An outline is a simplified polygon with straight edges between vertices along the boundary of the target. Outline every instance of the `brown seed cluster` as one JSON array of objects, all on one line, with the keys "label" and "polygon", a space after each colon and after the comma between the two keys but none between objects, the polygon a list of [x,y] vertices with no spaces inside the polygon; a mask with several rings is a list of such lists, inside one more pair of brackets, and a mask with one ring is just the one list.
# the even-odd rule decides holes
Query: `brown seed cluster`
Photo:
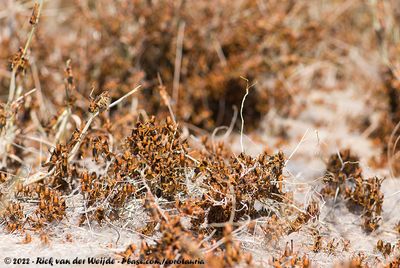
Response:
[{"label": "brown seed cluster", "polygon": [[21,73],[25,73],[25,69],[26,69],[28,64],[28,60],[24,57],[24,51],[22,47],[20,47],[18,51],[14,54],[11,60],[11,69],[15,71],[17,75],[18,74]]},{"label": "brown seed cluster", "polygon": [[369,267],[366,261],[366,257],[365,255],[360,253],[354,256],[348,261],[344,261],[339,263],[334,266],[336,268],[342,267],[355,268],[365,268]]},{"label": "brown seed cluster", "polygon": [[331,155],[328,161],[327,166],[326,173],[325,171],[324,181],[326,185],[323,189],[322,192],[325,196],[329,196],[333,197],[337,194],[337,190],[339,194],[344,194],[346,191],[347,182],[352,181],[361,176],[361,169],[358,162],[359,161],[358,157],[352,155],[350,150],[346,149],[336,154]]},{"label": "brown seed cluster", "polygon": [[287,229],[286,226],[287,224],[285,220],[279,218],[274,214],[269,218],[265,224],[261,225],[261,228],[264,234],[265,238],[266,241],[275,243],[279,241],[282,236],[287,233]]},{"label": "brown seed cluster", "polygon": [[99,157],[102,156],[103,157],[105,161],[111,161],[112,157],[114,156],[112,152],[111,153],[110,148],[108,140],[105,136],[99,135],[100,136],[91,137],[89,143],[91,145],[92,151],[92,155],[97,163],[99,161]]},{"label": "brown seed cluster", "polygon": [[[17,229],[23,233],[27,228],[36,231],[40,231],[53,222],[60,222],[66,215],[66,203],[60,192],[42,184],[39,184],[27,186],[23,186],[22,183],[18,182],[16,188],[16,197],[22,200],[29,199],[35,201],[37,204],[36,208],[33,212],[28,214],[23,212],[21,205],[17,206],[19,211],[17,214],[19,218],[24,219],[23,225],[16,223],[16,225],[22,227]],[[26,226],[27,223],[29,227]]]},{"label": "brown seed cluster", "polygon": [[335,255],[339,254],[343,252],[348,252],[350,249],[350,241],[345,239],[340,239],[327,237],[322,235],[322,234],[316,226],[313,226],[317,228],[313,228],[311,232],[312,242],[309,247],[309,249],[315,253],[322,253],[322,252],[331,256],[331,255]]},{"label": "brown seed cluster", "polygon": [[122,163],[122,177],[130,174],[137,175],[138,170],[142,169],[145,183],[150,187],[152,193],[158,197],[162,197],[168,200],[173,200],[179,194],[185,194],[186,190],[185,181],[186,177],[185,170],[191,164],[186,155],[187,153],[188,145],[186,141],[182,140],[178,127],[173,123],[171,118],[167,118],[165,123],[160,124],[155,121],[155,116],[144,122],[138,122],[130,135],[126,140],[126,149],[123,155],[116,161]]},{"label": "brown seed cluster", "polygon": [[394,249],[394,244],[392,247],[391,243],[388,242],[386,243],[381,240],[378,240],[376,246],[377,250],[381,253],[386,256],[389,256],[392,252]]},{"label": "brown seed cluster", "polygon": [[[223,223],[229,221],[229,219],[236,221],[246,215],[252,218],[258,217],[264,214],[267,215],[269,211],[257,211],[254,206],[256,201],[261,201],[269,199],[281,202],[286,195],[283,186],[284,178],[282,172],[284,165],[284,157],[283,153],[272,155],[264,153],[255,158],[242,154],[235,157],[224,158],[224,151],[223,146],[221,143],[212,156],[205,154],[201,162],[197,167],[197,173],[206,177],[203,182],[210,195],[197,201],[201,207],[205,210],[209,207],[207,218],[207,223]],[[216,205],[220,203],[224,200],[229,200],[224,204]],[[233,216],[233,209],[235,212]]]},{"label": "brown seed cluster", "polygon": [[170,218],[168,221],[162,220],[160,227],[160,232],[163,234],[159,241],[158,240],[154,246],[149,245],[143,241],[139,252],[139,256],[145,259],[152,258],[157,259],[161,259],[164,257],[168,259],[174,259],[179,253],[182,259],[192,259],[199,258],[200,254],[195,246],[195,240],[193,240],[192,235],[186,231],[184,229],[181,225],[179,217],[175,218]]},{"label": "brown seed cluster", "polygon": [[32,10],[32,14],[30,19],[29,22],[32,25],[36,25],[38,21],[39,5],[36,1]]},{"label": "brown seed cluster", "polygon": [[241,249],[239,242],[233,240],[233,229],[231,225],[227,224],[224,228],[223,235],[225,250],[220,252],[216,254],[210,254],[206,258],[207,264],[211,267],[216,267],[220,268],[225,267],[232,267],[236,265],[240,264],[244,265],[248,267],[252,267],[254,265],[251,253],[244,253]]},{"label": "brown seed cluster", "polygon": [[[90,174],[86,171],[81,174],[80,183],[81,191],[84,195],[87,208],[91,209],[94,207],[93,211],[82,215],[79,225],[83,224],[87,219],[89,214],[90,219],[95,219],[100,224],[107,219],[115,220],[119,218],[119,210],[124,206],[127,199],[133,195],[135,191],[134,185],[123,181],[121,178],[111,178],[107,176],[105,177],[99,176],[94,172]],[[104,203],[105,199],[109,202]],[[104,204],[102,206],[98,204]],[[106,206],[108,207],[106,212]]]},{"label": "brown seed cluster", "polygon": [[290,227],[289,232],[294,232],[300,230],[301,227],[305,224],[311,220],[317,220],[319,217],[320,211],[318,202],[314,201],[311,201],[309,205],[307,207],[305,212],[300,212],[294,221],[290,223]]},{"label": "brown seed cluster", "polygon": [[396,231],[397,235],[400,235],[400,220],[395,226],[394,230]]},{"label": "brown seed cluster", "polygon": [[69,165],[68,161],[68,157],[69,151],[67,146],[62,144],[57,144],[53,151],[52,152],[49,161],[43,164],[44,167],[48,167],[48,171],[52,170],[54,168],[56,169],[55,176],[58,176],[63,178],[68,177],[68,170],[69,172],[68,165]]},{"label": "brown seed cluster", "polygon": [[94,98],[95,99],[92,98],[89,105],[89,112],[92,113],[101,112],[105,110],[107,110],[111,100],[109,93],[109,91],[105,90],[107,91],[104,91],[99,95]]},{"label": "brown seed cluster", "polygon": [[1,214],[0,217],[5,223],[5,227],[7,231],[11,233],[15,231],[21,231],[25,224],[25,219],[23,211],[23,208],[20,203],[16,202],[11,202]]},{"label": "brown seed cluster", "polygon": [[71,60],[68,60],[66,64],[66,67],[64,71],[65,79],[65,84],[66,100],[68,107],[73,107],[75,103],[76,99],[76,91],[75,93],[76,87],[75,80],[73,72]]},{"label": "brown seed cluster", "polygon": [[8,177],[7,173],[6,173],[3,171],[1,171],[0,174],[0,182],[1,184],[5,183],[8,179]]},{"label": "brown seed cluster", "polygon": [[35,228],[39,229],[43,228],[44,224],[48,224],[54,221],[58,222],[62,220],[65,216],[66,205],[65,200],[61,196],[61,195],[58,191],[47,188],[49,187],[37,185],[35,188],[35,190],[39,198],[39,204],[33,216],[29,216],[29,223]]},{"label": "brown seed cluster", "polygon": [[328,162],[326,173],[324,179],[325,185],[322,191],[323,196],[332,197],[339,196],[345,199],[349,208],[351,211],[361,213],[363,220],[363,224],[362,225],[365,231],[370,232],[376,230],[379,226],[379,222],[381,219],[383,200],[384,196],[381,190],[382,179],[375,177],[367,179],[363,179],[362,171],[359,165],[359,159],[351,153],[351,151],[347,149],[331,156]]},{"label": "brown seed cluster", "polygon": [[4,106],[4,104],[0,104],[0,131],[2,131],[2,130],[6,124],[7,120],[7,114],[6,110]]},{"label": "brown seed cluster", "polygon": [[293,241],[291,241],[291,244],[287,243],[284,251],[281,255],[277,257],[273,257],[271,261],[270,260],[270,265],[275,268],[292,267],[308,268],[311,267],[311,261],[309,257],[305,254],[301,256],[298,252],[294,251],[293,246]]}]

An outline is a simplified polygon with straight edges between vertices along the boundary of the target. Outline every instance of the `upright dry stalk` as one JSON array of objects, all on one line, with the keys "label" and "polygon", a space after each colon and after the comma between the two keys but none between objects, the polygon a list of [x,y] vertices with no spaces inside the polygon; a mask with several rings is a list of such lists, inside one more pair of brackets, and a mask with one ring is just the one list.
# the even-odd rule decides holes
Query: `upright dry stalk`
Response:
[{"label": "upright dry stalk", "polygon": [[[29,22],[32,26],[31,30],[28,37],[27,41],[20,55],[17,56],[17,62],[16,66],[13,66],[9,88],[9,95],[7,103],[4,109],[8,112],[10,112],[12,108],[12,104],[18,100],[22,92],[22,90],[16,92],[16,78],[18,71],[24,63],[26,55],[32,40],[36,28],[38,24],[41,13],[43,6],[43,0],[40,0],[39,4],[35,3],[32,14]],[[0,153],[3,157],[0,167],[5,165],[6,163],[8,147],[14,142],[15,133],[14,130],[14,121],[15,117],[13,113],[6,119],[6,124],[3,130],[0,135]]]},{"label": "upright dry stalk", "polygon": [[[21,55],[21,60],[25,59],[28,50],[30,45],[33,38],[34,33],[37,27],[43,6],[44,1],[40,0],[38,5],[37,2],[34,6],[31,18],[30,19],[30,23],[32,26],[31,30],[29,34],[28,38]],[[18,67],[14,66],[13,71],[12,69],[11,80],[9,90],[9,96],[7,105],[11,104],[13,102],[15,93],[16,83],[16,78]]]},{"label": "upright dry stalk", "polygon": [[70,92],[75,88],[73,75],[72,72],[71,61],[69,58],[66,63],[66,68],[65,70],[67,74],[65,89],[66,104],[67,106],[59,118],[58,118],[56,126],[60,125],[59,126],[59,128],[56,134],[54,144],[57,144],[59,140],[63,135],[65,131],[67,124],[72,113],[70,99]]},{"label": "upright dry stalk", "polygon": [[395,173],[393,165],[393,161],[395,157],[395,153],[398,141],[399,141],[400,135],[397,138],[395,142],[394,140],[395,136],[398,131],[400,128],[400,122],[398,122],[394,128],[390,136],[388,144],[387,155],[389,168],[390,174],[392,178],[395,178]]},{"label": "upright dry stalk", "polygon": [[173,88],[173,98],[175,101],[175,106],[178,102],[179,94],[179,87],[180,75],[182,58],[183,40],[184,36],[185,22],[181,22],[179,25],[177,40],[176,54],[175,61],[174,73]]},{"label": "upright dry stalk", "polygon": [[159,87],[160,95],[162,100],[166,106],[167,106],[174,124],[176,125],[176,121],[175,116],[173,112],[172,106],[170,100],[170,98],[166,90],[166,88],[163,84],[160,74],[158,72]]},{"label": "upright dry stalk", "polygon": [[[95,118],[99,115],[100,111],[99,110],[94,113],[92,113],[80,134],[77,142],[69,153],[68,161],[72,161],[74,158],[91,124]],[[55,171],[55,167],[48,172],[49,173],[44,173],[40,171],[37,172],[25,180],[24,185],[27,185],[38,182],[49,176],[51,176]],[[137,91],[141,86],[142,85],[139,85],[119,99],[109,105],[108,108],[111,108],[117,105],[123,101],[123,100],[131,95]]]},{"label": "upright dry stalk", "polygon": [[[80,146],[91,124],[95,118],[99,115],[100,111],[101,110],[98,110],[94,113],[92,113],[86,124],[81,132],[79,138],[78,136],[78,141],[74,146],[70,153],[69,154],[69,158],[67,160],[72,161]],[[141,86],[141,84],[122,97],[114,102],[110,104],[108,108],[111,108],[117,105],[125,99],[137,91]]]},{"label": "upright dry stalk", "polygon": [[243,140],[244,122],[243,112],[245,100],[249,93],[249,89],[255,85],[257,83],[255,83],[250,86],[249,85],[249,81],[247,78],[241,77],[242,79],[246,81],[246,92],[242,100],[240,111],[241,123],[240,138],[241,150],[242,154],[244,151]]}]

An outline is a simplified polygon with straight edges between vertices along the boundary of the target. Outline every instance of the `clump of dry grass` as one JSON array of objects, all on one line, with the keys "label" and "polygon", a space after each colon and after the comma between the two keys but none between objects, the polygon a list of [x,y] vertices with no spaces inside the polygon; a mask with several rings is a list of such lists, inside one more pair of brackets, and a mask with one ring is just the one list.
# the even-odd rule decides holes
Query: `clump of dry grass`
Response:
[{"label": "clump of dry grass", "polygon": [[293,241],[291,241],[291,247],[287,242],[284,252],[280,255],[276,257],[273,257],[271,261],[271,266],[275,268],[282,267],[298,267],[305,268],[312,267],[311,265],[312,263],[309,257],[305,254],[303,256],[299,256],[299,253],[294,251],[293,246]]},{"label": "clump of dry grass", "polygon": [[325,177],[324,178],[326,185],[322,190],[322,194],[327,197],[336,198],[344,198],[347,202],[349,209],[353,211],[361,214],[364,221],[362,225],[364,229],[368,232],[374,231],[378,228],[381,218],[383,200],[384,196],[381,190],[382,179],[375,177],[367,179],[363,179],[362,171],[359,165],[359,158],[353,155],[350,150],[347,149],[331,156],[328,163]]}]

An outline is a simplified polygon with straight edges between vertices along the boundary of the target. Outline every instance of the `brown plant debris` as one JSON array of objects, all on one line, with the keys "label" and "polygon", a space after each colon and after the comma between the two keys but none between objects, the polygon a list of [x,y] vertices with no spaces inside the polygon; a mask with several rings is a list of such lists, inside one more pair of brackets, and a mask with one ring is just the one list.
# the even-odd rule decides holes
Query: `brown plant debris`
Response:
[{"label": "brown plant debris", "polygon": [[332,155],[329,159],[324,178],[325,185],[322,190],[322,194],[327,197],[333,198],[340,197],[345,199],[350,210],[361,214],[363,221],[362,225],[365,231],[370,232],[375,230],[379,227],[379,223],[381,219],[383,200],[384,196],[381,190],[382,179],[375,177],[364,179],[362,174],[362,170],[359,165],[359,160],[357,156],[353,155],[349,149],[347,149]]}]

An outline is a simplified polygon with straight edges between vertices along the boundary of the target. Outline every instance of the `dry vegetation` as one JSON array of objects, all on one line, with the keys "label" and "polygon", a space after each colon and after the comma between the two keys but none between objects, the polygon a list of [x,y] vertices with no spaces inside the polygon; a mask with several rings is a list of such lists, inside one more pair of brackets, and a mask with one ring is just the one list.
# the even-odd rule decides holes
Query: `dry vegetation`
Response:
[{"label": "dry vegetation", "polygon": [[[293,1],[289,0],[186,1],[132,0],[37,1],[12,0],[0,2],[0,214],[1,238],[16,237],[19,243],[6,242],[15,250],[32,243],[37,254],[74,242],[77,248],[92,234],[100,233],[108,239],[106,250],[85,255],[151,259],[203,259],[206,267],[372,267],[400,267],[400,217],[387,219],[384,204],[399,193],[390,194],[386,202],[383,184],[389,179],[393,180],[400,172],[400,62],[398,58],[400,31],[400,9],[396,1],[370,0]],[[341,132],[341,127],[372,148],[365,156],[358,145],[337,141],[333,150],[316,132],[319,148],[317,154],[326,162],[320,173],[314,173],[311,181],[296,181],[288,166],[296,156],[311,160],[297,151],[305,139],[298,139],[302,124],[329,132]],[[341,219],[344,215],[354,216],[352,226],[375,248],[370,251],[354,248],[348,238],[333,231],[331,217]],[[356,95],[355,101],[363,104],[361,113],[339,114],[339,106],[354,105],[346,100],[349,91]],[[253,155],[251,139],[265,141],[262,152]],[[325,116],[324,109],[331,110],[332,118]],[[305,185],[311,189],[306,195],[302,190]],[[80,235],[72,235],[73,230],[81,230]],[[392,238],[388,240],[384,233],[390,233]],[[311,169],[306,163],[301,169]]]}]

